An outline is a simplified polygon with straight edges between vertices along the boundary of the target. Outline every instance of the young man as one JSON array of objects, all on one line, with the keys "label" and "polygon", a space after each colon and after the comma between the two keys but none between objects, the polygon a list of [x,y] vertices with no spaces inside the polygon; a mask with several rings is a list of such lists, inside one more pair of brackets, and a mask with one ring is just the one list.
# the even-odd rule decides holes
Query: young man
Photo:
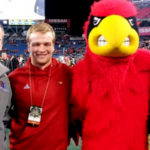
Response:
[{"label": "young man", "polygon": [[[8,120],[9,119],[7,115],[6,117],[7,111],[9,109],[11,101],[11,93],[10,84],[8,78],[6,74],[9,70],[9,69],[4,66],[0,63],[0,148],[1,150],[5,150],[6,148],[5,138],[4,127],[4,122],[6,123]],[[3,41],[4,35],[4,30],[2,26],[0,24],[0,51],[2,48]]]},{"label": "young man", "polygon": [[66,65],[59,62],[52,58],[52,55],[54,51],[55,41],[55,33],[53,29],[49,24],[45,23],[40,23],[34,25],[30,27],[27,33],[27,39],[28,49],[30,56],[25,66],[16,70],[9,75],[13,93],[13,97],[12,100],[14,104],[14,108],[15,112],[11,122],[10,143],[10,150],[15,150],[66,150],[68,142],[68,112],[69,98],[71,79],[71,74],[70,69]]}]

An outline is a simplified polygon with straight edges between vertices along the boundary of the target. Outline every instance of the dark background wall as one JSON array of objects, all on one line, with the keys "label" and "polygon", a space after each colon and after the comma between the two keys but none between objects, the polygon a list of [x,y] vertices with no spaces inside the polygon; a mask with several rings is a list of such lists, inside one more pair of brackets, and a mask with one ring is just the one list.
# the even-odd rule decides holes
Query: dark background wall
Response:
[{"label": "dark background wall", "polygon": [[47,19],[71,19],[71,34],[74,35],[78,35],[78,36],[82,35],[83,31],[83,27],[84,23],[87,19],[90,11],[90,7],[94,0],[46,0],[45,4],[46,8],[45,14]]}]

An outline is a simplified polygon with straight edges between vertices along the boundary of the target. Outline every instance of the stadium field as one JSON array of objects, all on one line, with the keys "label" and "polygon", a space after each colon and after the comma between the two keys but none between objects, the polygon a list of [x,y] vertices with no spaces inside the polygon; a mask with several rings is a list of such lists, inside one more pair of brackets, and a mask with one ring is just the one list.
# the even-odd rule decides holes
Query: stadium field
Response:
[{"label": "stadium field", "polygon": [[[75,146],[75,144],[73,140],[71,139],[70,145],[68,146],[67,150],[81,150],[81,140],[80,138],[79,145],[77,146]],[[7,150],[9,150],[8,146],[9,142],[8,138],[9,130],[7,129],[5,130],[7,137]]]},{"label": "stadium field", "polygon": [[[70,144],[67,149],[68,150],[81,150],[81,146],[82,142],[81,144],[81,139],[80,137],[79,144],[77,147],[72,139],[71,140]],[[7,147],[9,143],[8,137],[9,131],[10,130],[6,129],[7,141]],[[148,143],[149,145],[148,150],[150,150],[150,134],[148,137]],[[7,149],[8,150],[9,150],[8,146]]]}]

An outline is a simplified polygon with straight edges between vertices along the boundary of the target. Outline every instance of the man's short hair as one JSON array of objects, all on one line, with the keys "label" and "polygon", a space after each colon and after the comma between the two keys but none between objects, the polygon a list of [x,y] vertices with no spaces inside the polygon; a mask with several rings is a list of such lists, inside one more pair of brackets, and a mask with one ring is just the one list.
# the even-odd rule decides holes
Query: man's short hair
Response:
[{"label": "man's short hair", "polygon": [[42,23],[38,23],[34,25],[33,25],[28,29],[26,39],[29,44],[30,40],[30,36],[32,33],[39,32],[45,34],[43,33],[51,32],[53,37],[53,43],[55,43],[55,37],[56,39],[55,35],[56,37],[55,32],[53,28],[50,24],[43,22]]}]

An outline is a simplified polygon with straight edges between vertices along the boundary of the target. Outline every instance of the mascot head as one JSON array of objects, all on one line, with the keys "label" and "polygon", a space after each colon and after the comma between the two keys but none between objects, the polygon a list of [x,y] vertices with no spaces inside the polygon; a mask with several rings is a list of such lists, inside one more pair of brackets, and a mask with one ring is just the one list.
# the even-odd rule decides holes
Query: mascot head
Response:
[{"label": "mascot head", "polygon": [[95,1],[91,7],[91,11],[88,20],[85,24],[84,28],[84,32],[89,50],[91,52],[97,55],[109,57],[121,57],[128,56],[134,54],[137,50],[139,44],[138,27],[137,29],[136,19],[135,17],[137,13],[135,6],[130,2],[126,0],[102,0],[97,2],[96,3]]}]

